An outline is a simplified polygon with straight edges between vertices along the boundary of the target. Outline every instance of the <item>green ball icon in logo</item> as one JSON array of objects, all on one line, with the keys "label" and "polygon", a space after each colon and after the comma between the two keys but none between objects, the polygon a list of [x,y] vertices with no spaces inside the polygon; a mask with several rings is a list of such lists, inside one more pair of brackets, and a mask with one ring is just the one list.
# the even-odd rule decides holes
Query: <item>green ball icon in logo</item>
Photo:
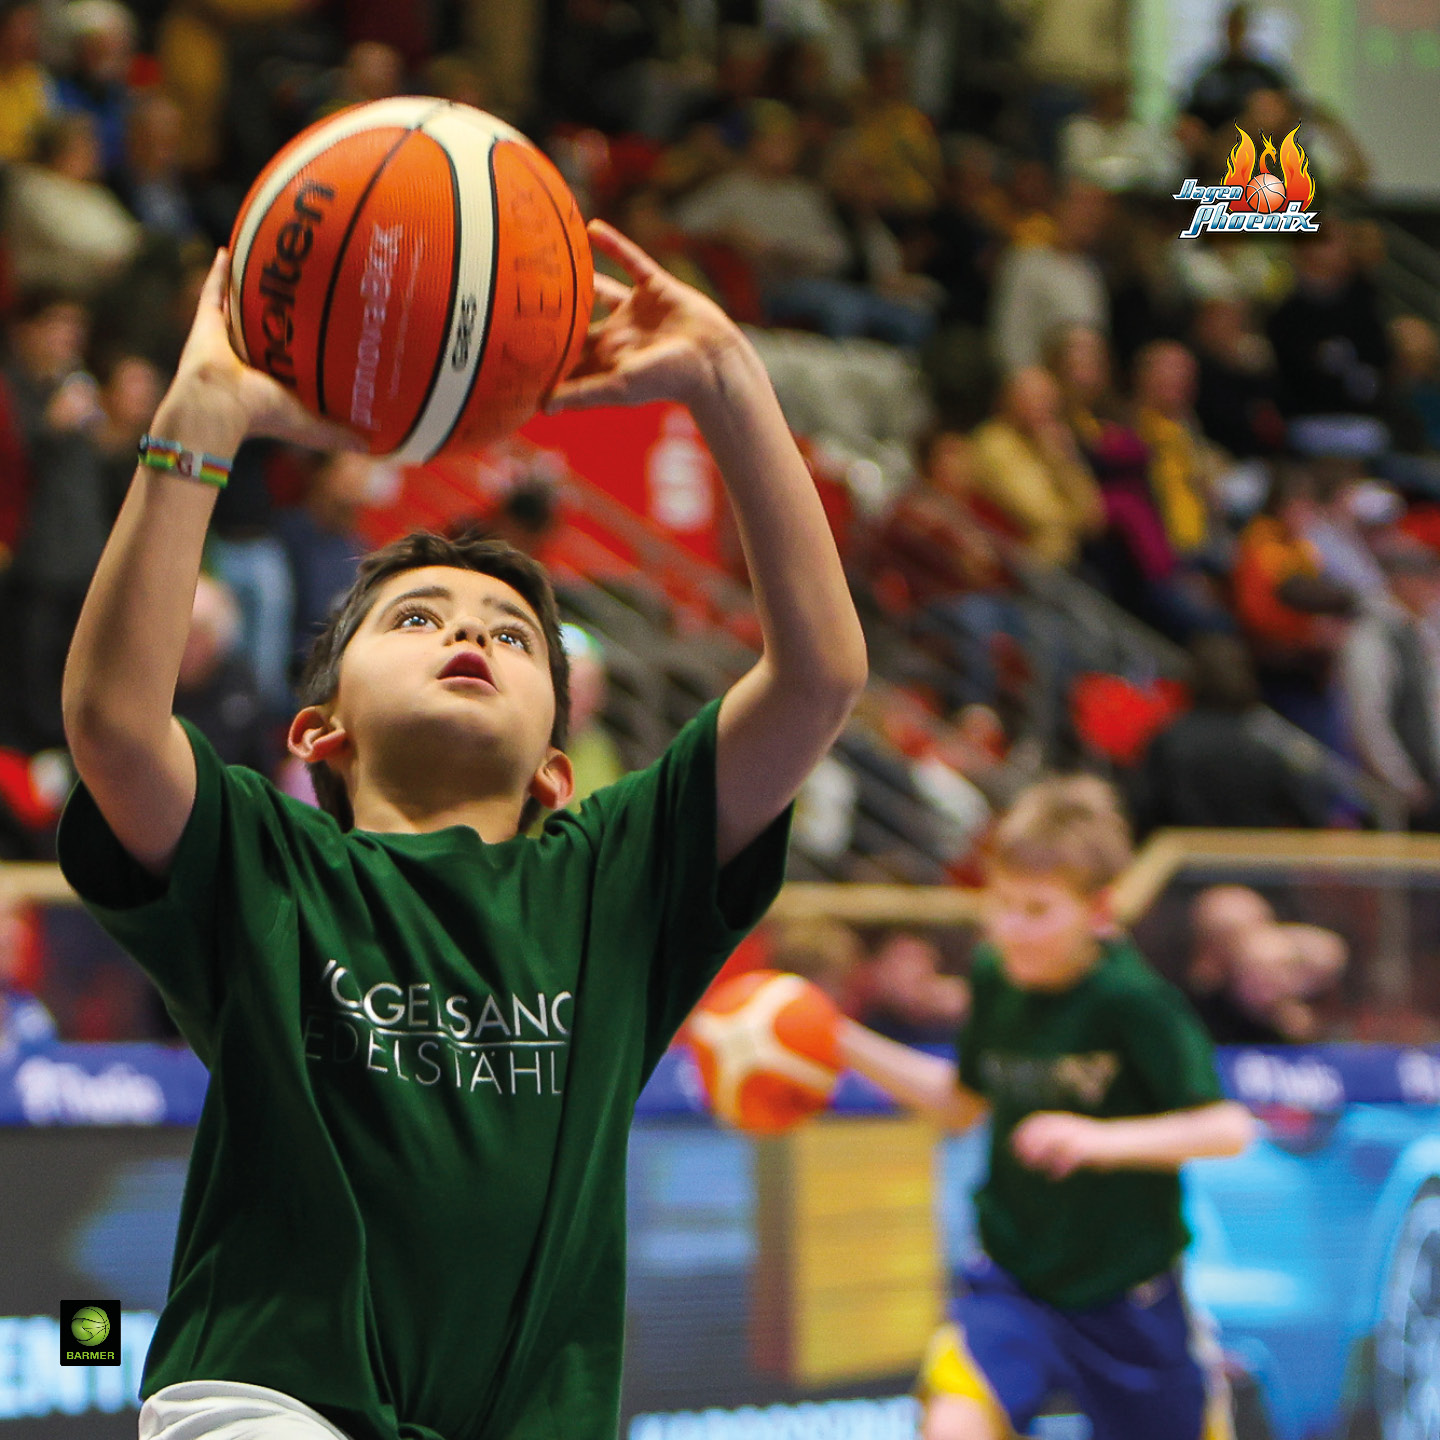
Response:
[{"label": "green ball icon in logo", "polygon": [[110,1333],[110,1321],[104,1310],[94,1306],[86,1306],[76,1312],[71,1322],[71,1331],[75,1338],[85,1345],[91,1347],[101,1345]]}]

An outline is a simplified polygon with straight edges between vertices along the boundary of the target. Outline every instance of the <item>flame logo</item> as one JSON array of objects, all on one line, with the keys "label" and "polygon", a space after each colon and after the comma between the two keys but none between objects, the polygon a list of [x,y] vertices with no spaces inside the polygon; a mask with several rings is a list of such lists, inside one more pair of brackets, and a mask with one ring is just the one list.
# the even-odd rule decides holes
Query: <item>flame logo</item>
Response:
[{"label": "flame logo", "polygon": [[1308,167],[1308,159],[1304,150],[1295,139],[1298,125],[1282,141],[1279,157],[1285,182],[1287,203],[1298,200],[1302,211],[1308,210],[1315,194],[1315,184]]},{"label": "flame logo", "polygon": [[[1268,165],[1269,159],[1278,158],[1281,167],[1285,189],[1285,204],[1298,202],[1302,211],[1308,210],[1315,194],[1315,185],[1309,171],[1306,151],[1295,139],[1299,126],[1294,127],[1282,142],[1278,157],[1271,137],[1262,136],[1263,145],[1258,167],[1256,146],[1249,134],[1237,125],[1238,139],[1228,156],[1227,171],[1222,183],[1246,189],[1256,174],[1271,174]],[[1254,207],[1247,197],[1230,202],[1230,211],[1251,211]]]}]

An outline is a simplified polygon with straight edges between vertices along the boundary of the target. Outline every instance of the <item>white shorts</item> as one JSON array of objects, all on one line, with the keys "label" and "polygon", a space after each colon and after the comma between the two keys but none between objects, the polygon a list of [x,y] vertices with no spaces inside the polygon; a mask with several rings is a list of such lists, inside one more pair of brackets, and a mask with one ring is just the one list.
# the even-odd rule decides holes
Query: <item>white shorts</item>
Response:
[{"label": "white shorts", "polygon": [[139,1440],[234,1440],[350,1440],[342,1432],[305,1404],[282,1392],[260,1386],[222,1380],[196,1380],[164,1387],[144,1402],[139,1416]]}]

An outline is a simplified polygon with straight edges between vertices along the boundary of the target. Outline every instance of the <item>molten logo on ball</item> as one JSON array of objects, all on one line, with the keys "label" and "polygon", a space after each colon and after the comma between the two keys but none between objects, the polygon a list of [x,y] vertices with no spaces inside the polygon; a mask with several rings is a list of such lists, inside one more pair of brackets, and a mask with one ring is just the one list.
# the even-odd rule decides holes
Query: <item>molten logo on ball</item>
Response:
[{"label": "molten logo on ball", "polygon": [[271,258],[262,269],[259,290],[265,302],[261,315],[261,328],[265,343],[262,364],[276,379],[293,388],[296,382],[291,350],[294,332],[293,315],[297,289],[305,262],[314,245],[314,226],[325,217],[317,202],[333,200],[335,193],[333,187],[307,180],[298,188],[293,201],[293,217],[278,230]]}]

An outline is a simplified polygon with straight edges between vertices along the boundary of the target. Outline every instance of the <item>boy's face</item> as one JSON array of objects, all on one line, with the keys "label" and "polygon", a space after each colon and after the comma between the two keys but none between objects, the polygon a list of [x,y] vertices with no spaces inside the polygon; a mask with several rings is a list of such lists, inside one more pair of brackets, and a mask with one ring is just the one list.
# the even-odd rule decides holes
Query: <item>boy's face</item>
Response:
[{"label": "boy's face", "polygon": [[1109,926],[1108,893],[1086,895],[1064,876],[1023,873],[995,867],[988,872],[984,904],[985,935],[999,949],[1007,977],[1017,987],[1033,989],[1063,989],[1080,977],[1093,961],[1095,937]]},{"label": "boy's face", "polygon": [[493,793],[513,793],[522,802],[534,776],[556,750],[548,743],[556,711],[548,651],[540,620],[522,595],[499,578],[464,569],[435,565],[401,572],[381,583],[370,610],[343,653],[336,695],[328,708],[331,721],[345,733],[345,745],[335,756],[364,757],[363,771],[404,787],[410,775],[421,790],[432,787],[437,764],[453,769],[459,787],[478,779]]}]

